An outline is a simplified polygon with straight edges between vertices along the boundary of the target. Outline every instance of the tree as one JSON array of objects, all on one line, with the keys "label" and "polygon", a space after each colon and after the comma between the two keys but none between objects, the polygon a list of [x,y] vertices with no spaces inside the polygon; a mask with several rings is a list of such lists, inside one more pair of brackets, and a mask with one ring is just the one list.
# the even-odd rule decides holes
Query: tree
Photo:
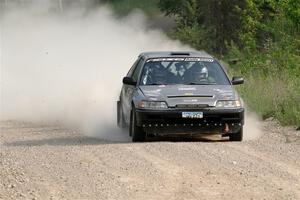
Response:
[{"label": "tree", "polygon": [[[201,38],[195,38],[198,42],[196,48],[200,48],[220,54],[226,53],[228,44],[232,42],[240,44],[240,39],[239,35],[241,30],[243,29],[242,24],[243,23],[241,15],[246,6],[246,0],[160,0],[160,8],[168,15],[172,15],[176,18],[178,26],[176,32],[182,35],[196,37],[203,37]],[[186,34],[182,34],[184,30],[186,30]],[[210,44],[206,43],[209,38]],[[198,35],[194,33],[198,31]]]}]

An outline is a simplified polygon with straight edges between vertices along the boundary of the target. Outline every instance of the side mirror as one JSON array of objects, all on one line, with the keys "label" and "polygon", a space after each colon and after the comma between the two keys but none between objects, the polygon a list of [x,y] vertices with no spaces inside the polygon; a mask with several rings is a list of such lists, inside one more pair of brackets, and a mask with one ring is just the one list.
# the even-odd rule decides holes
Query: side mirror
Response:
[{"label": "side mirror", "polygon": [[135,81],[130,77],[124,77],[123,80],[123,84],[130,85],[136,86],[135,85],[138,83]]},{"label": "side mirror", "polygon": [[244,81],[243,77],[233,77],[231,82],[232,82],[233,85],[237,85],[245,83],[244,82]]}]

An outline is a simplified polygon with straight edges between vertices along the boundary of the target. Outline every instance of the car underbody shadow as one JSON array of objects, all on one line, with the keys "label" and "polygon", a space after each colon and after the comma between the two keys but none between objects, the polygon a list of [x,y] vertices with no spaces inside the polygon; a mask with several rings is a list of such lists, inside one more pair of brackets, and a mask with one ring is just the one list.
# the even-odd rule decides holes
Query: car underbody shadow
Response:
[{"label": "car underbody shadow", "polygon": [[[34,146],[42,146],[46,145],[53,146],[80,146],[97,145],[114,144],[118,144],[133,143],[130,141],[113,141],[90,137],[76,135],[78,136],[55,137],[41,138],[25,140],[18,140],[10,142],[3,143],[3,145],[12,147],[23,146],[33,147]],[[163,136],[147,137],[146,142],[151,142],[149,143],[156,142],[207,142],[211,143],[218,142],[228,142],[228,137],[223,137],[219,135],[199,135],[195,136],[179,135],[170,135],[168,136]]]},{"label": "car underbody shadow", "polygon": [[166,142],[164,141],[173,142],[225,142],[229,141],[228,138],[229,137],[223,137],[220,135],[215,134],[211,134],[209,135],[192,135],[194,136],[188,135],[175,135],[157,136],[153,136],[147,137],[147,142],[161,142],[159,141]]}]

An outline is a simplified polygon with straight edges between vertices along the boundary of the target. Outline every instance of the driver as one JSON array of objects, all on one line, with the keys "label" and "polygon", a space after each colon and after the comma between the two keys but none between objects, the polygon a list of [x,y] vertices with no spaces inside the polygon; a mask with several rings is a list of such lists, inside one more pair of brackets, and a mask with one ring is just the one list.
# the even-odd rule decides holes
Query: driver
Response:
[{"label": "driver", "polygon": [[206,67],[205,66],[203,67],[201,68],[203,69],[197,68],[197,70],[195,70],[194,75],[194,81],[202,83],[204,82],[208,82],[208,71]]},{"label": "driver", "polygon": [[206,66],[204,65],[195,64],[195,65],[190,68],[191,79],[190,82],[199,84],[204,83],[208,83],[208,70]]}]

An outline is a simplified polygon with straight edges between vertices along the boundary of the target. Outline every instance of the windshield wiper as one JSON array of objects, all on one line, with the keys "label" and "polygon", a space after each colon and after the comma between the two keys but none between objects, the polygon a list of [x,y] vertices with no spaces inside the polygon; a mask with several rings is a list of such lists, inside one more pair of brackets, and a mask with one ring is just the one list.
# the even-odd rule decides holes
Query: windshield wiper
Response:
[{"label": "windshield wiper", "polygon": [[152,83],[150,84],[146,84],[149,85],[166,85],[164,84]]},{"label": "windshield wiper", "polygon": [[211,83],[198,83],[192,82],[190,83],[185,84],[188,85],[215,85],[217,84]]}]

